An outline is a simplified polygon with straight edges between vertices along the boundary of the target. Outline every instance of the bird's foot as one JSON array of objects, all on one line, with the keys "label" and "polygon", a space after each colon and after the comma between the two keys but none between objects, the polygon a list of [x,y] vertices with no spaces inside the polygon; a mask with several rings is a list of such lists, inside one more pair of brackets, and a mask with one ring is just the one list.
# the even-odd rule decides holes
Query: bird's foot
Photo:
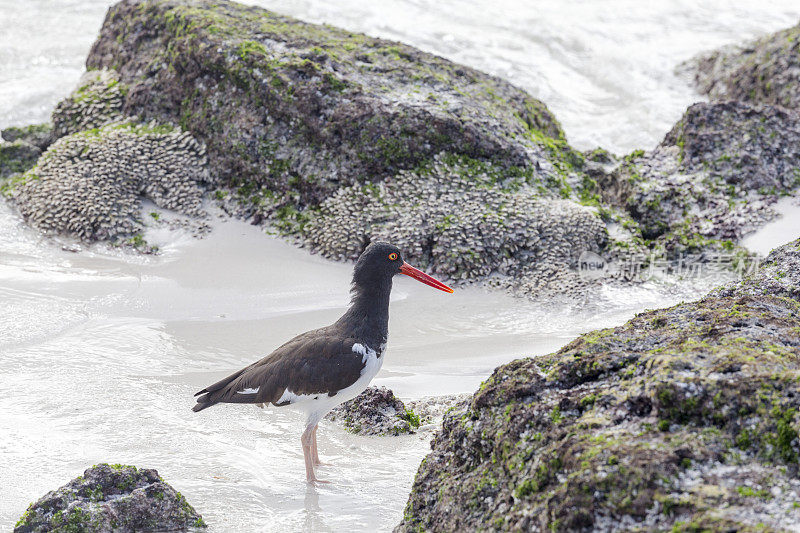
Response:
[{"label": "bird's foot", "polygon": [[311,485],[316,486],[322,484],[330,484],[331,482],[332,481],[322,480],[315,477],[310,477],[312,478],[307,478],[307,483]]},{"label": "bird's foot", "polygon": [[331,463],[325,462],[320,461],[322,460],[317,459],[314,461],[314,465],[315,467],[322,466],[331,466]]}]

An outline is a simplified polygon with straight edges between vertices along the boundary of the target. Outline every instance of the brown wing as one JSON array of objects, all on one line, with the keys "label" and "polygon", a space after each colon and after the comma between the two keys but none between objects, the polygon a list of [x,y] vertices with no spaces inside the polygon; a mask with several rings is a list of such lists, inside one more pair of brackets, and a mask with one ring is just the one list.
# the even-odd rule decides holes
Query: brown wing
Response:
[{"label": "brown wing", "polygon": [[196,412],[218,403],[276,403],[287,389],[295,394],[332,394],[352,384],[359,378],[364,365],[362,354],[352,352],[352,346],[359,340],[329,333],[324,328],[300,335],[257,362],[198,392],[197,404],[192,408]]}]

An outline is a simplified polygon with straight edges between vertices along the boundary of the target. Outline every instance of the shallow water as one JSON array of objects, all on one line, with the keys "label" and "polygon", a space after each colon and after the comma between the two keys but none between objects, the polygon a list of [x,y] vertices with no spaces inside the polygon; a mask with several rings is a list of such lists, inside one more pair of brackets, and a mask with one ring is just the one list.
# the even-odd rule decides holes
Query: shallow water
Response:
[{"label": "shallow water", "polygon": [[[200,241],[163,234],[164,254],[155,258],[91,249],[73,253],[25,228],[7,205],[0,203],[0,473],[0,528],[8,529],[31,501],[79,474],[87,466],[104,460],[154,467],[204,514],[213,531],[388,530],[398,522],[418,463],[427,451],[429,435],[380,439],[352,436],[325,422],[319,434],[322,458],[334,464],[321,474],[336,483],[312,491],[305,486],[300,445],[301,416],[290,411],[228,405],[192,414],[192,392],[260,357],[294,334],[331,322],[346,306],[350,266],[321,260],[238,221],[218,221],[210,237]],[[359,2],[349,0],[334,7],[321,2],[258,2],[286,13],[404,41],[511,79],[548,103],[578,146],[601,144],[618,152],[656,143],[696,95],[671,73],[675,63],[703,49],[791,25],[800,11],[794,2],[773,1],[670,3],[669,7],[619,0],[599,4],[584,2],[483,3]],[[603,298],[575,308],[546,308],[502,294],[464,288],[449,296],[403,278],[396,283],[391,310],[389,352],[375,384],[390,386],[403,398],[472,391],[497,365],[520,356],[549,353],[583,331],[620,324],[640,309],[667,305],[700,295],[713,280],[677,288],[654,285],[607,290]],[[45,119],[54,104],[73,87],[109,2],[88,0],[0,0],[0,127]],[[793,236],[790,225],[780,239]]]},{"label": "shallow water", "polygon": [[[0,526],[9,525],[29,501],[70,479],[91,463],[110,461],[155,467],[205,513],[214,530],[296,529],[388,529],[398,521],[418,462],[426,452],[429,435],[382,439],[352,436],[325,422],[320,433],[320,447],[334,465],[323,472],[336,484],[310,491],[305,487],[299,437],[302,426],[300,415],[287,410],[262,410],[249,406],[227,406],[192,414],[193,392],[254,360],[296,333],[334,321],[346,306],[350,266],[327,262],[263,234],[256,228],[240,221],[220,222],[205,240],[180,239],[154,259],[100,251],[68,252],[24,227],[5,204],[0,208],[0,289],[4,303],[0,317],[4,329],[0,346],[0,471],[6,472],[0,500]],[[652,287],[612,294],[613,308],[590,302],[582,309],[546,310],[528,302],[478,289],[463,289],[450,296],[404,278],[396,282],[391,309],[390,344],[386,362],[375,383],[391,387],[403,398],[473,391],[495,366],[519,356],[551,352],[580,332],[622,322],[636,310],[678,301],[677,295],[666,298]]]},{"label": "shallow water", "polygon": [[790,196],[779,199],[773,207],[779,217],[764,225],[754,232],[742,238],[741,244],[750,250],[764,256],[776,247],[796,239],[800,234],[800,196]]}]

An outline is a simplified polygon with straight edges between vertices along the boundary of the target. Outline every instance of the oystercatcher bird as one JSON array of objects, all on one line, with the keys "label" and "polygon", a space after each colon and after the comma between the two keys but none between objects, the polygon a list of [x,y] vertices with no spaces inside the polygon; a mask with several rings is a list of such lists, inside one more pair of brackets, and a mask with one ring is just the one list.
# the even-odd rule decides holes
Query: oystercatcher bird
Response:
[{"label": "oystercatcher bird", "polygon": [[354,268],[350,307],[341,318],[331,325],[301,334],[281,346],[269,355],[245,368],[198,392],[197,404],[192,408],[195,413],[218,403],[272,404],[279,407],[291,405],[303,410],[307,416],[305,429],[301,438],[307,481],[311,483],[317,482],[314,467],[321,464],[317,449],[316,431],[319,421],[334,407],[357,396],[365,389],[381,368],[388,335],[388,309],[393,277],[398,274],[404,274],[432,287],[450,293],[453,289],[406,263],[397,247],[384,242],[376,242],[369,245],[361,255]]}]

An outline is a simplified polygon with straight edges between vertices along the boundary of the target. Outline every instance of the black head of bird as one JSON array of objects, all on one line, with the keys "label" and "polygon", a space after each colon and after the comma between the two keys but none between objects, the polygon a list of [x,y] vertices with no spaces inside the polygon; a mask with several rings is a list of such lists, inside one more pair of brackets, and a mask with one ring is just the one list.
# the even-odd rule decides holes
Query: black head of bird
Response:
[{"label": "black head of bird", "polygon": [[376,242],[369,245],[360,256],[354,268],[353,275],[353,295],[355,299],[360,296],[377,298],[391,291],[393,277],[398,274],[404,274],[435,288],[453,294],[453,289],[405,262],[402,256],[400,249],[393,245],[383,242]]},{"label": "black head of bird", "polygon": [[385,242],[374,242],[365,249],[354,267],[351,304],[341,318],[329,326],[300,334],[257,362],[198,392],[194,411],[200,411],[218,403],[249,403],[261,405],[294,406],[306,412],[306,428],[301,438],[305,461],[307,482],[318,482],[314,468],[320,464],[317,450],[316,435],[317,424],[334,407],[357,396],[366,388],[382,366],[388,334],[388,309],[393,277],[398,274],[404,274],[432,287],[450,293],[454,292],[450,287],[406,263],[397,247]]}]

